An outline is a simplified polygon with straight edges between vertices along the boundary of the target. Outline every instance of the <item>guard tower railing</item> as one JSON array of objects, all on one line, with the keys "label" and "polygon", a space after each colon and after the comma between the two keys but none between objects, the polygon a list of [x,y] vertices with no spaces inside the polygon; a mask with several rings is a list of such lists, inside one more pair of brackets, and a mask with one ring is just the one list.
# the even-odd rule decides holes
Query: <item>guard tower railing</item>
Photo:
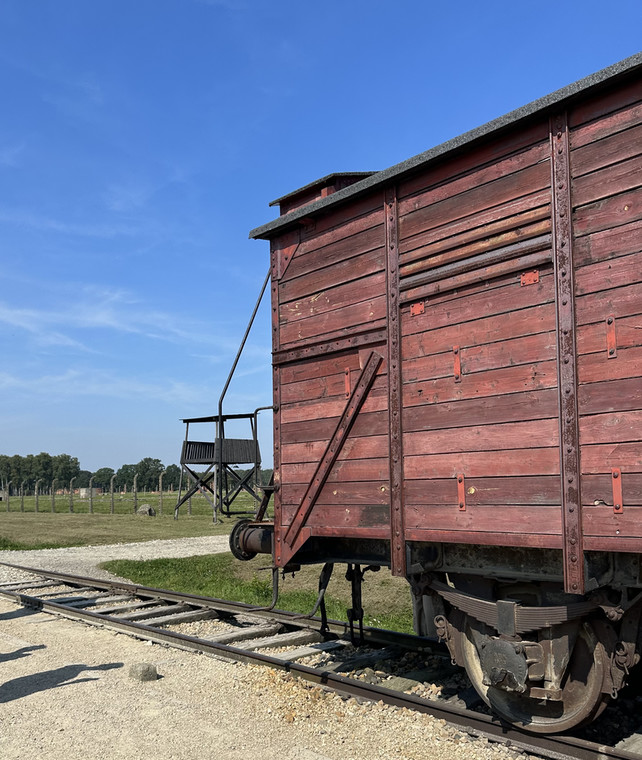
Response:
[{"label": "guard tower railing", "polygon": [[[175,509],[175,517],[178,517],[180,507],[197,493],[203,494],[211,504],[215,521],[219,512],[227,516],[234,514],[256,513],[265,499],[265,495],[270,486],[262,484],[260,447],[258,441],[258,414],[273,407],[259,407],[251,414],[222,414],[203,417],[183,419],[186,429],[180,460],[181,470],[178,499]],[[242,439],[225,437],[225,422],[245,420],[249,422],[251,438]],[[215,435],[213,440],[191,440],[189,427],[200,423],[215,423]],[[252,507],[232,512],[232,505],[241,493],[248,493],[252,500]],[[236,472],[234,466],[250,465],[243,473]],[[184,481],[188,487],[183,495]]]}]

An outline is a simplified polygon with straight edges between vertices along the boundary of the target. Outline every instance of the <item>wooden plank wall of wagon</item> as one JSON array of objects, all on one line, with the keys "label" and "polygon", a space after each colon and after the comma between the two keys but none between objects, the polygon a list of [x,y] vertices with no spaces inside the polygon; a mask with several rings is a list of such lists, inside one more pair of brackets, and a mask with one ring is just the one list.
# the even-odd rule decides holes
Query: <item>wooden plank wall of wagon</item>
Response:
[{"label": "wooden plank wall of wagon", "polygon": [[[303,231],[300,243],[279,282],[279,335],[281,351],[317,345],[386,326],[386,300],[383,207],[381,194],[316,220],[315,227]],[[279,368],[281,415],[281,482],[282,526],[290,524],[330,440],[371,349],[386,355],[385,345],[379,344],[308,357],[286,363]],[[384,361],[347,440],[306,523],[316,535],[331,535],[338,530],[344,535],[387,537],[389,533],[387,370]]]},{"label": "wooden plank wall of wagon", "polygon": [[[540,123],[461,158],[427,176],[399,188],[402,313],[404,491],[406,539],[561,547],[560,475],[556,349],[555,288],[551,261],[550,154],[547,123]],[[521,274],[535,270],[532,284],[522,284]],[[460,502],[459,476],[463,476],[464,503]]]},{"label": "wooden plank wall of wagon", "polygon": [[[612,93],[606,98],[596,98],[570,113],[570,132],[576,302],[580,429],[583,517],[585,548],[642,551],[642,81],[635,82]],[[614,513],[613,469],[621,469],[622,514]]]}]

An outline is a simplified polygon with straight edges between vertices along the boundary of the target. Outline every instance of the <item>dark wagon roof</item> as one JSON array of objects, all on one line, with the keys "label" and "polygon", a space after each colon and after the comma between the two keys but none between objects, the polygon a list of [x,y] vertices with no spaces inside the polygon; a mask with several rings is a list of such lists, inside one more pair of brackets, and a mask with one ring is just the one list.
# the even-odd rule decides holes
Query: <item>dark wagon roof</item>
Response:
[{"label": "dark wagon roof", "polygon": [[442,158],[449,153],[516,124],[522,120],[549,109],[618,77],[632,72],[642,66],[642,52],[628,58],[515,110],[509,113],[382,171],[377,172],[352,185],[325,198],[319,199],[252,230],[249,234],[250,238],[269,239],[279,232],[301,219],[309,217],[394,179],[423,167],[438,158]]}]

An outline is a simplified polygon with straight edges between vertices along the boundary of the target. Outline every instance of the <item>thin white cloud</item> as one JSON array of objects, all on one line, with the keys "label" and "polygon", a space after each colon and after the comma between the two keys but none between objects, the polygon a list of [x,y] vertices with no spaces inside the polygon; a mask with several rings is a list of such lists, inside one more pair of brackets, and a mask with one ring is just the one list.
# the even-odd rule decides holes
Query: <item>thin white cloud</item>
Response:
[{"label": "thin white cloud", "polygon": [[114,373],[97,370],[68,369],[64,372],[56,374],[20,376],[5,372],[0,372],[0,391],[10,391],[16,395],[28,395],[46,398],[53,402],[82,397],[111,398],[136,401],[140,400],[185,405],[202,402],[203,398],[212,397],[212,390],[204,386],[191,385],[178,381],[165,379],[161,382],[156,383],[120,376]]},{"label": "thin white cloud", "polygon": [[50,232],[95,238],[111,238],[123,236],[136,236],[146,231],[139,226],[123,224],[80,224],[61,220],[41,215],[22,209],[11,209],[6,207],[0,211],[0,222]]},{"label": "thin white cloud", "polygon": [[90,286],[84,286],[62,294],[63,301],[61,305],[43,309],[15,307],[8,303],[0,301],[0,325],[21,329],[31,334],[38,345],[57,345],[89,350],[79,338],[68,335],[68,331],[101,330],[110,330],[118,333],[139,335],[152,340],[173,343],[207,345],[213,351],[231,354],[237,346],[236,336],[228,336],[209,321],[200,321],[150,308],[125,290],[112,290]]}]

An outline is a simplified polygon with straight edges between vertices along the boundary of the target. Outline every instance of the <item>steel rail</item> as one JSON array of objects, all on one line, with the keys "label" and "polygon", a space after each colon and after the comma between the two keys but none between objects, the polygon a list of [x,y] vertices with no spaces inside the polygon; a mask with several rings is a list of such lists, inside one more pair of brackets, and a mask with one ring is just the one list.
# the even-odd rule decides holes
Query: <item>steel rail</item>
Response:
[{"label": "steel rail", "polygon": [[[88,577],[0,562],[0,566],[8,567],[74,585],[90,585],[97,589],[122,591],[129,594],[171,602],[181,602],[231,614],[251,614],[259,617],[268,618],[292,627],[319,631],[323,623],[319,617],[302,618],[300,614],[283,610],[267,610],[263,607],[211,597],[145,586],[112,580],[102,580]],[[385,645],[395,645],[409,650],[429,652],[438,655],[449,656],[445,647],[432,640],[410,634],[364,626],[364,643]],[[349,635],[350,631],[349,623],[335,620],[327,620],[328,631],[337,636]],[[15,585],[21,585],[18,580]]]},{"label": "steel rail", "polygon": [[[466,732],[528,752],[555,759],[592,760],[639,760],[639,755],[615,748],[576,738],[563,736],[553,737],[529,734],[500,722],[497,718],[392,690],[373,684],[369,684],[334,673],[237,647],[205,640],[139,623],[76,608],[11,591],[0,589],[0,597],[34,610],[49,612],[59,616],[115,630],[134,637],[173,647],[207,654],[228,660],[267,666],[290,673],[302,679],[331,689],[341,694],[409,709],[442,719]],[[100,582],[100,587],[121,588],[129,586],[118,582]],[[46,573],[51,576],[73,578],[77,580],[91,580],[59,573]],[[136,587],[150,591],[150,587]]]}]

